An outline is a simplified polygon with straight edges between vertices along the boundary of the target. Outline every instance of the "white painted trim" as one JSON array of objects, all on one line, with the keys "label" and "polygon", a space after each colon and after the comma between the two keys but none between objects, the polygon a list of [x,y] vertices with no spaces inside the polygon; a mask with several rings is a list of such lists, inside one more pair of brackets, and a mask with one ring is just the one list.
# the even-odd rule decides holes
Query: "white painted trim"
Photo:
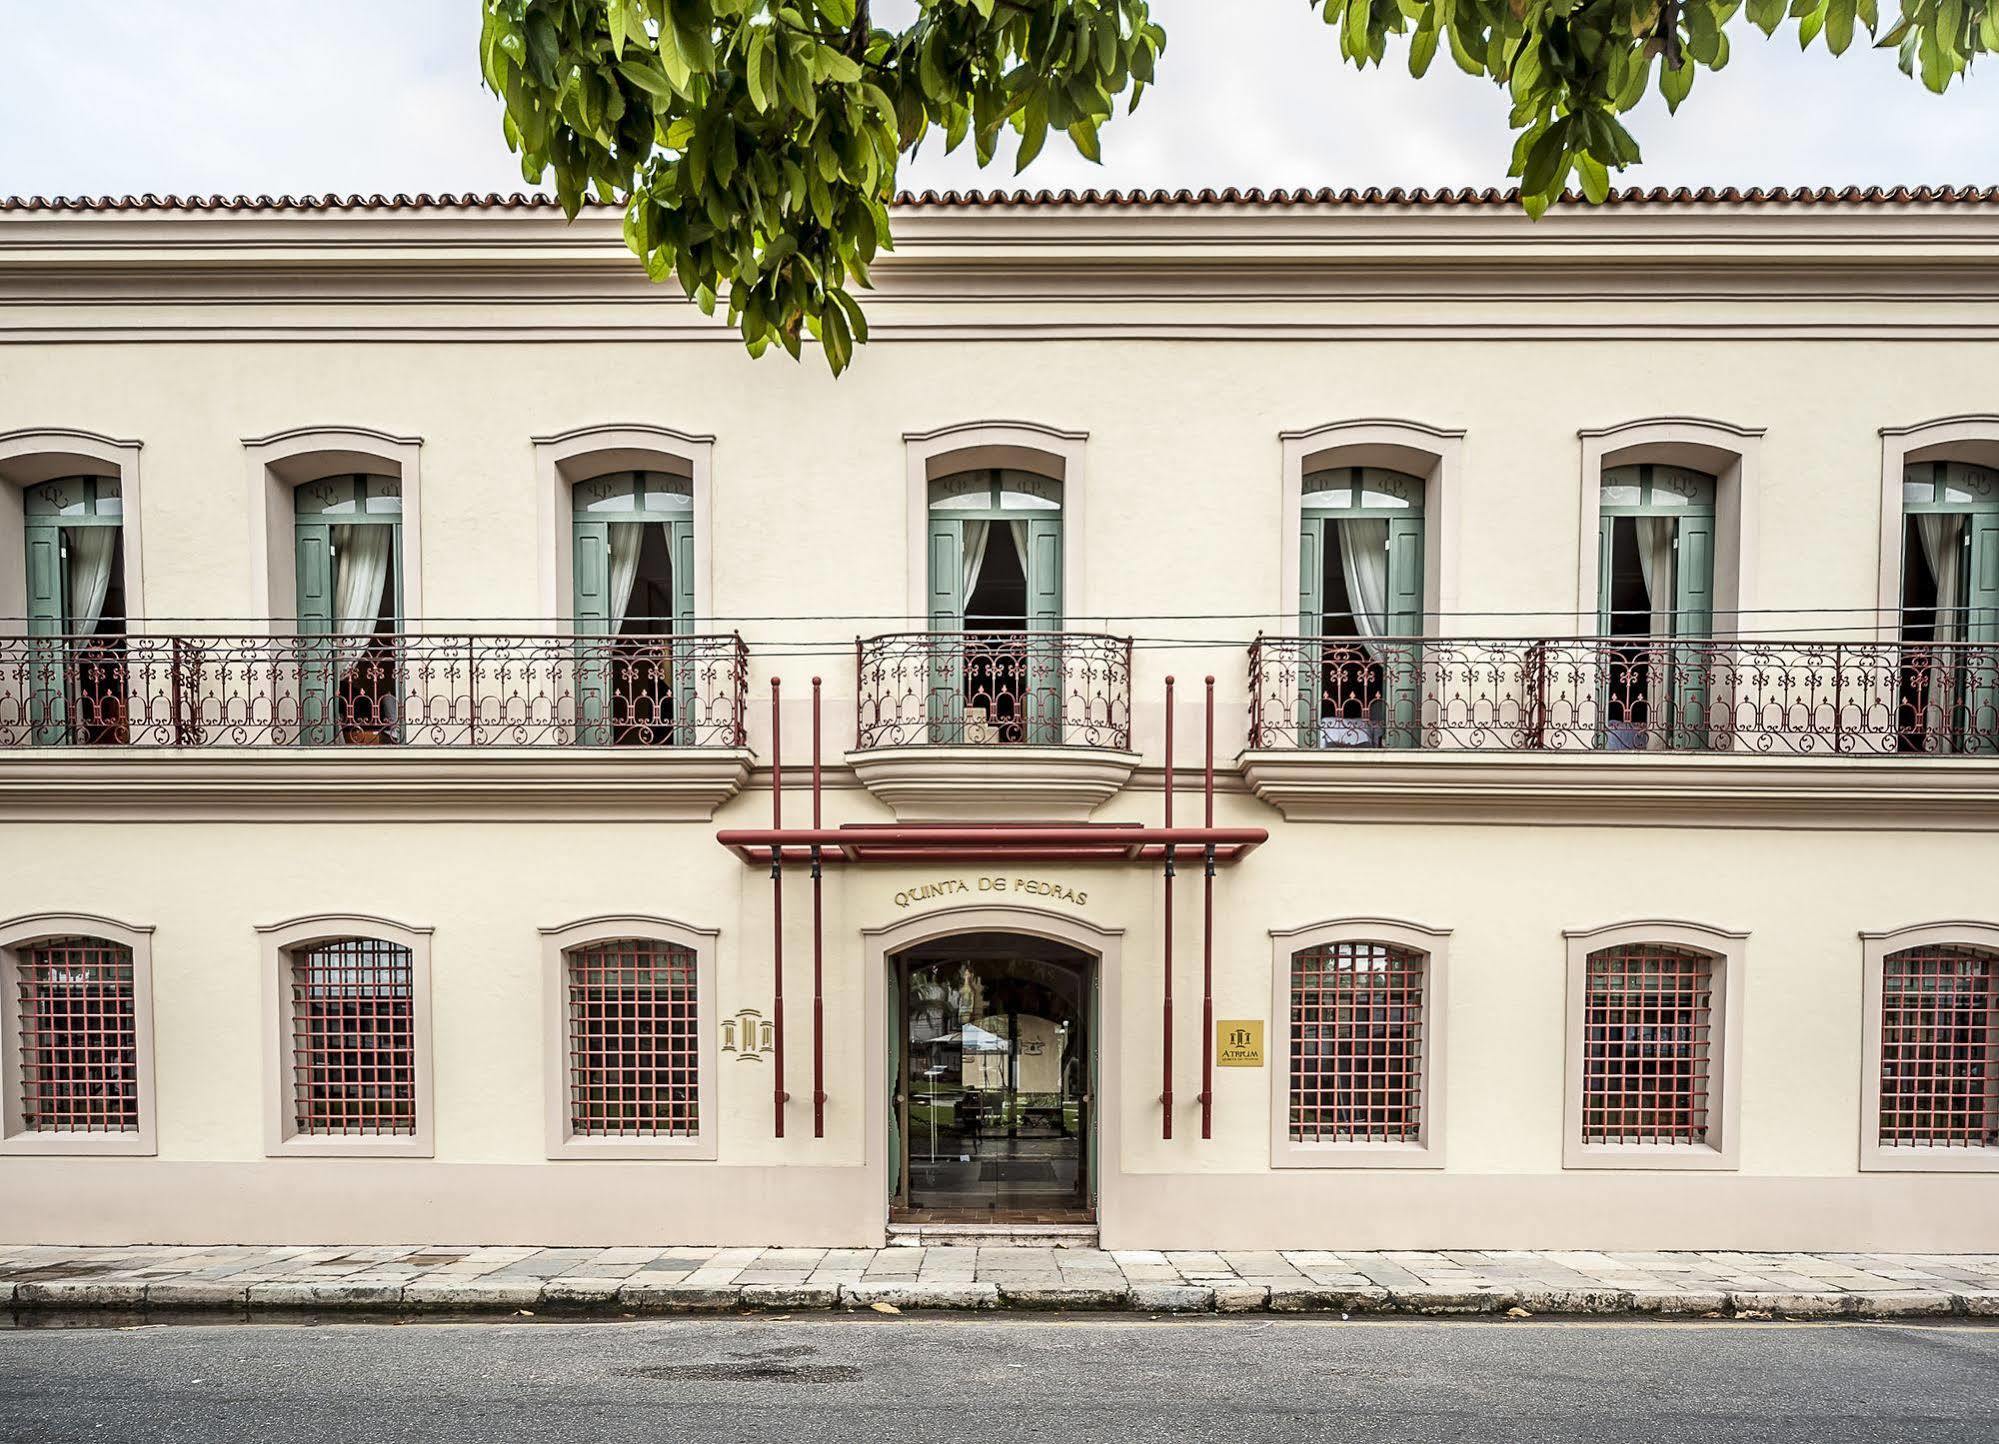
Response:
[{"label": "white painted trim", "polygon": [[120,479],[123,564],[128,633],[145,632],[148,607],[144,576],[144,491],[140,469],[142,443],[70,427],[21,428],[0,433],[0,635],[23,632],[27,603],[26,594],[23,491],[28,487],[66,476],[109,473]]},{"label": "white painted trim", "polygon": [[694,629],[708,631],[713,618],[713,515],[712,462],[715,437],[648,423],[604,423],[532,438],[536,476],[541,613],[553,630],[566,632],[565,622],[573,619],[572,551],[572,488],[578,483],[619,471],[652,470],[687,476],[691,480],[695,558]]},{"label": "white painted trim", "polygon": [[1894,640],[1900,635],[1905,508],[1902,491],[1904,469],[1920,461],[1955,460],[1999,468],[1999,414],[1986,413],[1945,417],[1901,427],[1881,427],[1882,449],[1876,615],[1877,634],[1880,640]]},{"label": "white painted trim", "polygon": [[[256,926],[262,949],[261,969],[264,1006],[264,1151],[267,1157],[374,1157],[429,1158],[434,1156],[433,1126],[434,1104],[431,1001],[431,927],[414,927],[366,914],[322,913]],[[290,952],[321,942],[354,937],[378,939],[407,947],[412,958],[412,1033],[415,1130],[411,1135],[304,1136],[296,1135],[292,1109]]]},{"label": "white painted trim", "polygon": [[[1269,930],[1272,945],[1270,1009],[1266,1063],[1270,1076],[1270,1160],[1272,1168],[1442,1169],[1446,1162],[1446,1125],[1450,930],[1402,920],[1373,917],[1345,917],[1293,928]],[[1291,1070],[1291,964],[1296,953],[1320,945],[1345,942],[1385,944],[1424,957],[1423,1025],[1421,1051],[1420,1137],[1416,1143],[1298,1142],[1289,1137]]]},{"label": "white painted trim", "polygon": [[[1647,919],[1567,931],[1567,1007],[1563,1161],[1564,1169],[1734,1170],[1739,1168],[1744,979],[1748,934],[1681,920]],[[1593,952],[1638,943],[1674,947],[1705,953],[1719,977],[1712,978],[1709,1085],[1709,1144],[1703,1147],[1585,1144],[1582,1140],[1587,962]]]},{"label": "white painted trim", "polygon": [[[597,916],[539,930],[543,941],[543,973],[545,1153],[550,1160],[592,1160],[633,1159],[714,1161],[718,1155],[719,1065],[715,983],[717,928],[695,928],[664,917],[634,914]],[[579,1137],[572,1130],[567,1107],[569,1052],[566,956],[571,949],[620,938],[656,941],[687,948],[696,958],[696,1134],[687,1137]]]},{"label": "white painted trim", "polygon": [[1604,469],[1629,464],[1657,463],[1687,467],[1716,477],[1716,535],[1713,587],[1713,634],[1719,638],[1741,634],[1740,615],[1755,611],[1757,594],[1756,559],[1760,500],[1759,465],[1764,430],[1699,417],[1660,416],[1578,431],[1581,461],[1577,547],[1576,635],[1593,635],[1598,624],[1600,487]]},{"label": "white painted trim", "polygon": [[363,472],[396,476],[401,494],[401,548],[403,624],[406,630],[418,630],[424,617],[422,520],[421,437],[400,437],[372,428],[310,425],[243,440],[250,532],[251,615],[267,618],[274,635],[296,629],[296,596],[293,494],[298,486],[332,475]]},{"label": "white painted trim", "polygon": [[870,1240],[878,1246],[886,1237],[888,1198],[887,1156],[889,965],[894,954],[929,941],[971,931],[1013,932],[1046,939],[1090,953],[1098,966],[1097,1095],[1098,1219],[1100,1228],[1115,1219],[1124,1183],[1121,1149],[1123,1094],[1122,1059],[1122,929],[1107,928],[1073,917],[1015,905],[970,905],[945,908],[888,924],[862,928],[865,1041],[864,1165],[869,1179],[869,1196],[881,1200],[880,1232]]},{"label": "white painted trim", "polygon": [[928,629],[928,481],[963,470],[1003,466],[1031,472],[1062,483],[1063,610],[1066,617],[1096,615],[1085,590],[1087,484],[1084,463],[1088,432],[1063,430],[1035,422],[986,420],[951,424],[904,434],[907,488],[906,523],[906,560],[907,630]]},{"label": "white painted trim", "polygon": [[893,812],[898,822],[979,821],[1084,822],[1125,787],[1138,763],[1137,753],[1106,748],[1015,746],[888,746],[847,753],[844,759],[862,785]]},{"label": "white painted trim", "polygon": [[[153,1156],[157,1154],[157,1110],[151,925],[131,925],[93,913],[52,911],[13,917],[0,922],[0,1155]],[[46,939],[73,936],[97,937],[129,949],[132,960],[135,1080],[137,1087],[138,1123],[131,1133],[28,1132],[22,1128],[19,993],[15,972],[20,950]]]},{"label": "white painted trim", "polygon": [[[1872,1173],[1999,1173],[1999,1148],[1964,1149],[1930,1146],[1883,1146],[1879,1139],[1880,1091],[1883,1038],[1883,989],[1885,962],[1890,954],[1913,948],[1951,945],[1979,948],[1999,954],[1999,923],[1959,920],[1910,925],[1887,931],[1862,933],[1863,979],[1863,1034],[1859,1152],[1859,1169]],[[1999,1065],[1999,1045],[1988,1041],[1995,1065]]]},{"label": "white painted trim", "polygon": [[1360,418],[1281,433],[1281,505],[1279,545],[1279,593],[1274,611],[1281,635],[1296,632],[1301,591],[1300,546],[1303,477],[1310,472],[1337,467],[1379,467],[1417,477],[1424,482],[1424,632],[1429,635],[1451,635],[1459,602],[1458,559],[1465,463],[1465,432],[1404,419]]}]

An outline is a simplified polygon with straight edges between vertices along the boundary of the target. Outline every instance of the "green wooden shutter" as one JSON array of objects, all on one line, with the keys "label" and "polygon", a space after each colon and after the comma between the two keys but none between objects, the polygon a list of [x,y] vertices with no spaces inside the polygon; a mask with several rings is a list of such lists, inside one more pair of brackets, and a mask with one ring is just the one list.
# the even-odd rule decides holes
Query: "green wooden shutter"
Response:
[{"label": "green wooden shutter", "polygon": [[[1612,636],[1612,584],[1615,517],[1601,514],[1599,528],[1599,565],[1598,636],[1606,639]],[[1606,645],[1596,651],[1597,682],[1596,686],[1597,706],[1596,746],[1601,750],[1610,746],[1610,729],[1614,720],[1631,721],[1628,717],[1613,719],[1613,701],[1612,688],[1612,660],[1617,654]]]},{"label": "green wooden shutter", "polygon": [[[1423,520],[1419,517],[1395,517],[1388,522],[1385,628],[1389,638],[1419,639],[1423,630]],[[1420,744],[1421,645],[1415,640],[1389,642],[1384,653],[1384,686],[1388,747],[1414,747]]]},{"label": "green wooden shutter", "polygon": [[1025,703],[1026,738],[1031,744],[1054,745],[1062,742],[1062,697],[1063,687],[1061,641],[1052,634],[1061,632],[1063,624],[1062,570],[1062,534],[1059,516],[1035,516],[1027,520],[1027,677]]},{"label": "green wooden shutter", "polygon": [[1320,741],[1321,694],[1323,687],[1323,661],[1321,649],[1315,640],[1322,633],[1324,608],[1323,587],[1325,533],[1328,524],[1323,518],[1309,517],[1302,522],[1300,543],[1299,635],[1302,640],[1298,662],[1296,713],[1298,745],[1317,748]]},{"label": "green wooden shutter", "polygon": [[[695,570],[695,546],[692,518],[681,518],[668,523],[668,539],[674,584],[672,630],[676,636],[692,636],[696,625],[694,592]],[[698,741],[699,708],[698,661],[690,645],[675,649],[673,739],[675,745],[695,745]]]},{"label": "green wooden shutter", "polygon": [[1975,512],[1966,517],[1970,536],[1965,606],[1966,674],[1964,692],[1965,719],[1961,733],[1964,752],[1999,752],[1999,513]]},{"label": "green wooden shutter", "polygon": [[[930,517],[927,543],[928,569],[929,629],[934,633],[959,633],[963,632],[965,599],[962,594],[962,525],[957,519]],[[934,640],[929,667],[927,709],[932,742],[961,741],[964,700],[963,659],[958,637]]]},{"label": "green wooden shutter", "polygon": [[1674,711],[1670,736],[1673,747],[1703,749],[1709,741],[1707,680],[1710,649],[1705,645],[1712,634],[1714,517],[1690,514],[1679,519],[1676,534],[1674,636],[1688,645],[1673,648],[1670,694]]},{"label": "green wooden shutter", "polygon": [[67,613],[61,527],[30,522],[25,526],[27,569],[28,635],[45,640],[30,645],[27,654],[29,712],[37,744],[57,744],[67,740],[67,649],[61,638],[66,629]]},{"label": "green wooden shutter", "polygon": [[300,519],[296,524],[296,620],[300,652],[300,742],[305,745],[329,745],[337,739],[337,697],[334,673],[336,652],[331,637],[334,630],[333,563],[330,523]]},{"label": "green wooden shutter", "polygon": [[608,522],[579,516],[574,519],[572,537],[573,617],[577,635],[576,698],[579,744],[593,746],[608,745],[611,739],[610,722],[611,663],[608,645],[602,639],[610,634]]}]

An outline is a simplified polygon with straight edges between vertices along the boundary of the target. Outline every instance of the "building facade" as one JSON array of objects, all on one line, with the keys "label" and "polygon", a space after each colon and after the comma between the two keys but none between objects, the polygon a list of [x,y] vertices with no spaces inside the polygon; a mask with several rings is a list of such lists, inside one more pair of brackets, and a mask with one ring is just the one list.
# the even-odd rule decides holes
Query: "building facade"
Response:
[{"label": "building facade", "polygon": [[1635,195],[1530,221],[1500,197],[1458,196],[907,197],[869,309],[874,337],[847,376],[745,356],[732,334],[642,278],[607,212],[576,221],[518,198],[9,204],[0,218],[0,1233],[8,1242],[880,1243],[890,1230],[1069,1229],[1116,1247],[1999,1248],[1999,195]]}]

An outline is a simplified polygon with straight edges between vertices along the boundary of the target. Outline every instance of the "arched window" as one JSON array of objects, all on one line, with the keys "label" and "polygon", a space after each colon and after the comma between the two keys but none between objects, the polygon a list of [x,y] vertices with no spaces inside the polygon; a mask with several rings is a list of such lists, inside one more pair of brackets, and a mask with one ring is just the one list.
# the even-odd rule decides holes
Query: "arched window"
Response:
[{"label": "arched window", "polygon": [[941,739],[1060,742],[1061,670],[1059,643],[1035,635],[1059,633],[1063,626],[1063,483],[1032,472],[987,467],[938,477],[928,482],[928,618],[931,632],[959,636],[960,643],[935,645],[929,686],[932,723]]},{"label": "arched window", "polygon": [[0,1153],[153,1153],[150,932],[86,915],[41,914],[0,923]]},{"label": "arched window", "polygon": [[1300,735],[1308,746],[1415,746],[1419,742],[1421,637],[1424,611],[1424,480],[1413,475],[1372,467],[1345,467],[1306,474],[1301,497],[1300,582],[1300,635],[1323,640],[1301,670]]},{"label": "arched window", "polygon": [[1423,1137],[1426,1018],[1426,957],[1417,951],[1370,941],[1339,941],[1302,949],[1291,955],[1289,1067],[1290,1084],[1289,1137],[1293,1143],[1420,1143]]},{"label": "arched window", "polygon": [[1903,473],[1901,636],[1904,643],[1900,685],[1899,750],[1985,752],[1999,749],[1999,659],[1989,649],[1999,641],[1999,470],[1956,460],[1930,460],[1907,464]]},{"label": "arched window", "polygon": [[647,916],[602,916],[543,931],[545,963],[547,1154],[551,1159],[620,1158],[711,1160],[717,1156],[717,1027],[713,1014],[714,932]]},{"label": "arched window", "polygon": [[1889,952],[1881,962],[1877,1008],[1879,1017],[1877,1147],[1888,1153],[1942,1150],[1971,1157],[1999,1158],[1999,954],[1987,948],[1940,941]]},{"label": "arched window", "polygon": [[1589,953],[1585,980],[1581,1141],[1586,1145],[1709,1146],[1714,1096],[1713,1064],[1715,1051],[1714,958],[1704,952],[1678,947],[1629,944]]},{"label": "arched window", "polygon": [[580,481],[572,487],[572,605],[578,635],[616,640],[585,646],[579,657],[578,708],[581,740],[592,745],[657,745],[693,742],[695,674],[691,657],[676,664],[668,637],[691,634],[694,624],[696,566],[692,478],[660,471],[621,471]]},{"label": "arched window", "polygon": [[121,743],[129,741],[125,645],[126,611],[122,489],[118,477],[80,474],[26,487],[23,504],[29,637],[49,639],[46,645],[31,645],[27,693],[36,743]]},{"label": "arched window", "polygon": [[1686,467],[1646,463],[1604,468],[1599,493],[1599,632],[1607,641],[1600,690],[1602,745],[1611,751],[1655,747],[1699,748],[1707,745],[1708,660],[1704,646],[1713,629],[1716,478]]},{"label": "arched window", "polygon": [[301,641],[300,740],[307,745],[391,743],[399,739],[402,681],[397,641],[403,618],[402,499],[399,479],[382,474],[341,474],[304,483],[293,490],[296,555],[296,615]]}]

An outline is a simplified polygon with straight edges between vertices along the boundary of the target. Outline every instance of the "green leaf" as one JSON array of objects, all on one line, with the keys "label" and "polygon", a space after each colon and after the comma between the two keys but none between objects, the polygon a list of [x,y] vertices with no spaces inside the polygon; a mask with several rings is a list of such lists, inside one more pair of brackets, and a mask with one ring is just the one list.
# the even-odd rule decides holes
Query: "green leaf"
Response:
[{"label": "green leaf", "polygon": [[658,69],[644,62],[633,60],[619,62],[616,67],[620,74],[649,93],[669,100],[676,95],[676,88],[665,74]]}]

